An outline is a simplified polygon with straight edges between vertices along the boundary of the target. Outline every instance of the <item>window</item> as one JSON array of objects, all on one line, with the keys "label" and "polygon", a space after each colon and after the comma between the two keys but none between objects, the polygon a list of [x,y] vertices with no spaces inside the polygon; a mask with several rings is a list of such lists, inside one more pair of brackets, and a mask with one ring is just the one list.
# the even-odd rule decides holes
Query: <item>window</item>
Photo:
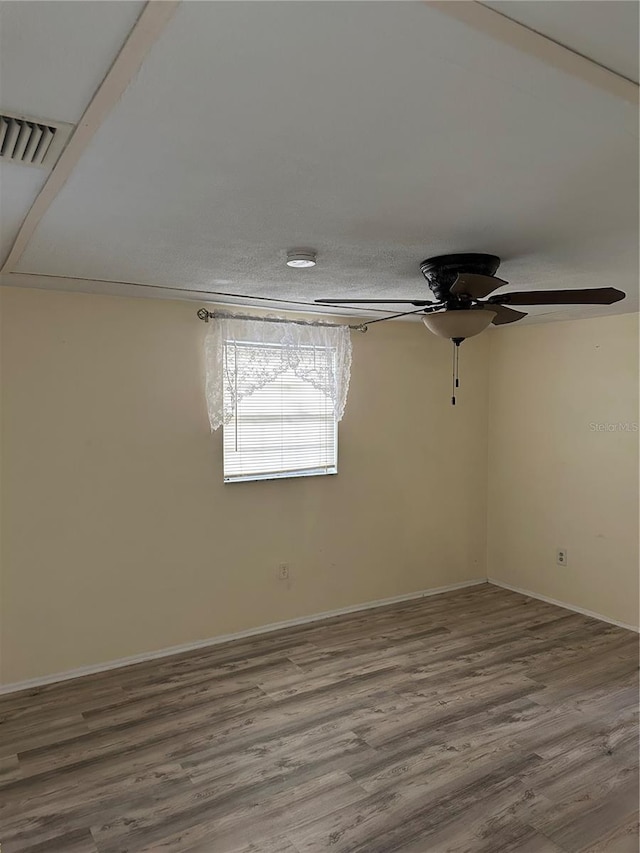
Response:
[{"label": "window", "polygon": [[223,427],[223,477],[226,482],[316,475],[337,473],[337,424],[343,418],[349,386],[352,351],[349,325],[269,317],[254,317],[205,312],[210,323],[204,339],[205,395],[211,432]]},{"label": "window", "polygon": [[[295,364],[283,370],[284,346],[276,344],[234,340],[223,341],[223,387],[224,407],[231,410],[231,416],[223,425],[224,482],[229,482],[337,473],[337,423],[334,403],[326,391],[327,378],[335,374],[336,349],[328,346],[300,346],[296,349]],[[261,378],[259,386],[254,390],[250,383],[258,372]],[[286,351],[290,359],[290,348]]]}]

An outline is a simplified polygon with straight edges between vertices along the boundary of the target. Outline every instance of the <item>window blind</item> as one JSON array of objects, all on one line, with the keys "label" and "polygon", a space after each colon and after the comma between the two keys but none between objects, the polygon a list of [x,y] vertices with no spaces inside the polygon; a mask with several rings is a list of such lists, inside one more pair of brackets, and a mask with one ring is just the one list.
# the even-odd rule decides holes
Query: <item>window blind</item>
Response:
[{"label": "window blind", "polygon": [[[224,482],[337,473],[337,427],[334,404],[325,392],[304,378],[306,368],[314,375],[332,369],[335,352],[328,347],[303,347],[298,349],[296,356],[299,360],[295,373],[292,367],[282,370],[282,347],[278,345],[228,341],[224,345],[224,375],[223,394],[233,400],[233,417],[223,428]],[[243,377],[253,375],[249,367],[258,361],[262,373],[273,373],[272,379],[248,394],[240,393]]]}]

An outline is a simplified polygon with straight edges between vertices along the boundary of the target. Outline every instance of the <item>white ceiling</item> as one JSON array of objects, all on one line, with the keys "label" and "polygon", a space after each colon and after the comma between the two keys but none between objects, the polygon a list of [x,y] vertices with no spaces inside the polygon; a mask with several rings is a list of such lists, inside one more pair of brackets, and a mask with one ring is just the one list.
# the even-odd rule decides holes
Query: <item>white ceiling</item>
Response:
[{"label": "white ceiling", "polygon": [[[183,3],[148,56],[140,72],[100,128],[41,221],[17,265],[15,272],[148,285],[308,303],[327,296],[414,298],[426,292],[417,264],[426,257],[449,251],[487,251],[503,257],[500,275],[518,289],[615,285],[630,293],[616,309],[532,309],[532,313],[562,318],[638,307],[638,107],[423,3],[278,3]],[[22,48],[3,60],[2,107],[75,122],[140,9],[137,3],[11,3],[11,23],[21,32]],[[63,59],[36,74],[25,72],[24,53],[36,48],[43,31]],[[291,270],[283,264],[287,249],[304,245],[318,250],[318,266],[311,270]],[[625,46],[627,23],[613,13],[599,43],[612,67],[616,37]],[[556,17],[548,10],[543,22],[555,40],[568,40],[560,31],[571,23],[564,7]],[[2,212],[10,226],[25,212],[10,194]],[[34,22],[37,16],[20,10],[35,5],[47,7],[47,25]],[[576,28],[575,50],[586,53],[586,26]],[[34,172],[14,166],[24,177],[24,193]],[[505,5],[563,7],[565,3],[524,3]],[[588,7],[623,6],[619,3],[589,2]],[[83,44],[73,53],[72,36]]]},{"label": "white ceiling", "polygon": [[607,68],[635,82],[639,81],[639,17],[640,5],[634,0],[610,0],[606,2],[596,2],[590,0],[509,0],[500,0],[500,2],[487,2],[483,4],[589,58]]},{"label": "white ceiling", "polygon": [[[78,122],[143,7],[143,2],[106,2],[83,3],[70,0],[20,2],[0,2],[0,108],[9,112],[74,124]],[[0,165],[0,262],[4,259],[24,218],[47,177],[47,171],[23,167],[4,161]]]},{"label": "white ceiling", "polygon": [[0,60],[2,105],[4,109],[72,123],[78,121],[144,6],[144,2],[120,2],[116,0],[85,3],[69,0],[21,2],[0,2]]}]

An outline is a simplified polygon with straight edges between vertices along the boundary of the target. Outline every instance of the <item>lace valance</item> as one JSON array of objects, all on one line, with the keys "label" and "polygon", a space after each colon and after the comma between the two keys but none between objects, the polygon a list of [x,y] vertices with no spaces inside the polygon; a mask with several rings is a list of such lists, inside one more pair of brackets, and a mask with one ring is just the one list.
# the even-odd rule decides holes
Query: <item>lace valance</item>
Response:
[{"label": "lace valance", "polygon": [[238,401],[273,381],[281,374],[290,369],[299,377],[326,394],[333,404],[336,420],[342,420],[349,386],[351,362],[351,342],[349,326],[328,326],[306,323],[217,317],[210,321],[205,340],[206,396],[210,423],[212,432],[233,418]]}]

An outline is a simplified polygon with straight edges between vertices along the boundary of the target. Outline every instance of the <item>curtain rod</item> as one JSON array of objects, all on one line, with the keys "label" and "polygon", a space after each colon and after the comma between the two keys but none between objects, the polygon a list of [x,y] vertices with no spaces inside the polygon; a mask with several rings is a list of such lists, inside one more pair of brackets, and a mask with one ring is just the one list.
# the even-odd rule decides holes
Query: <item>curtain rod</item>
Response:
[{"label": "curtain rod", "polygon": [[[321,327],[341,327],[348,324],[329,323],[318,321],[310,321],[294,320],[238,314],[232,314],[221,312],[212,312],[202,308],[197,311],[197,317],[207,323],[211,319],[237,319],[268,322],[283,323],[290,323],[302,325]],[[348,328],[354,331],[367,332],[367,323],[362,323],[355,325],[348,325]]]}]

